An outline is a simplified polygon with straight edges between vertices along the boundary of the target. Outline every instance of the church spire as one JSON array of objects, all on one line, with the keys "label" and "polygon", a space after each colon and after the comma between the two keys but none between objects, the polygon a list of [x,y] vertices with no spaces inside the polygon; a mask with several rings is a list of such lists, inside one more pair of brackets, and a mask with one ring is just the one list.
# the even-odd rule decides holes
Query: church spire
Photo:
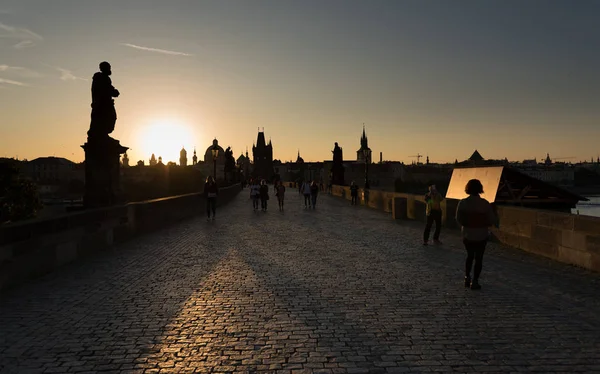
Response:
[{"label": "church spire", "polygon": [[366,135],[366,132],[364,122],[363,124],[363,131],[360,143],[361,143],[361,149],[368,149],[368,139]]}]

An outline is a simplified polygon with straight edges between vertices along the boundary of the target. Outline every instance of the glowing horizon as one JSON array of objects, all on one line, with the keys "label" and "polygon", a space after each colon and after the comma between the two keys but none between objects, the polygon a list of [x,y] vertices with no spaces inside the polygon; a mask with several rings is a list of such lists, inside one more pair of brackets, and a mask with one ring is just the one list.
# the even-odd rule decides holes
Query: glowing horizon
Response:
[{"label": "glowing horizon", "polygon": [[[5,0],[0,8],[0,98],[0,156],[32,159],[52,155],[81,162],[90,113],[90,82],[101,61],[107,60],[113,65],[113,82],[122,94],[116,101],[118,119],[113,137],[132,149],[128,154],[132,164],[141,159],[147,163],[151,153],[177,163],[182,145],[190,157],[195,146],[200,160],[215,136],[223,147],[231,146],[236,158],[255,142],[259,126],[273,142],[275,160],[296,160],[298,148],[306,161],[329,160],[335,141],[344,149],[344,159],[355,159],[364,122],[371,147],[377,159],[381,151],[385,160],[412,162],[410,155],[422,154],[435,163],[466,159],[476,148],[486,159],[524,160],[549,155],[584,160],[599,156],[600,88],[600,51],[595,47],[600,34],[594,15],[600,13],[600,4],[548,2],[544,7],[513,1],[482,3],[465,0],[462,7],[436,0],[431,6],[417,2],[371,3],[333,0],[329,2],[211,1],[175,4],[152,0],[133,0],[113,8],[102,3],[63,0],[60,5],[39,0]],[[560,27],[554,27],[547,19],[560,19]]]}]

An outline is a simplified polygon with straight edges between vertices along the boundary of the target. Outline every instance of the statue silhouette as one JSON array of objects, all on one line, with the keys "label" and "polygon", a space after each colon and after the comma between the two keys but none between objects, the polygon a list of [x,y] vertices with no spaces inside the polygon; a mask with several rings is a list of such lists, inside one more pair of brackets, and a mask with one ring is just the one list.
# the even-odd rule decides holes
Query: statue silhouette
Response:
[{"label": "statue silhouette", "polygon": [[113,98],[118,97],[120,94],[118,90],[113,87],[110,76],[112,73],[110,64],[106,61],[99,64],[100,72],[94,73],[91,91],[92,93],[92,108],[90,128],[88,132],[88,137],[101,136],[107,136],[114,131],[117,116]]},{"label": "statue silhouette", "polygon": [[111,79],[111,66],[107,61],[99,64],[100,71],[94,74],[91,90],[92,96],[92,104],[91,121],[87,141],[82,147],[85,152],[85,185],[84,206],[88,208],[94,208],[116,204],[121,199],[120,178],[120,155],[125,153],[128,148],[121,145],[119,141],[108,136],[114,131],[117,116],[113,98],[118,97],[120,93],[113,87]]},{"label": "statue silhouette", "polygon": [[333,163],[331,171],[332,177],[331,183],[338,185],[344,185],[344,176],[343,155],[343,151],[336,141],[333,152],[332,150],[333,156]]}]

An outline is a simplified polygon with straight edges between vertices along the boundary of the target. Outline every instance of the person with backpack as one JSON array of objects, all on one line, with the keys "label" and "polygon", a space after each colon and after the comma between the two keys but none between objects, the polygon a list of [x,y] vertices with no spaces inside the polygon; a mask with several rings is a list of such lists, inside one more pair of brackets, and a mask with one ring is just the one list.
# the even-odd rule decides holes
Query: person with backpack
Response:
[{"label": "person with backpack", "polygon": [[269,199],[268,190],[268,186],[265,180],[263,179],[260,186],[259,191],[259,195],[261,203],[261,208],[263,212],[267,212],[267,203]]},{"label": "person with backpack", "polygon": [[[465,263],[465,274],[464,283],[465,287],[469,287],[473,290],[480,290],[479,278],[482,270],[482,260],[489,235],[489,228],[497,224],[496,216],[490,203],[486,199],[479,197],[483,192],[483,187],[480,181],[476,179],[472,179],[466,184],[465,191],[469,196],[459,202],[456,212],[456,220],[462,226],[461,231],[464,245],[467,252],[467,257]],[[470,275],[473,262],[475,263],[474,268],[474,275],[472,279]]]},{"label": "person with backpack", "polygon": [[311,187],[309,182],[303,182],[303,183],[300,189],[301,194],[304,196],[304,201],[305,209],[310,208],[311,206]]},{"label": "person with backpack", "polygon": [[320,189],[318,184],[314,181],[313,181],[310,187],[311,201],[313,210],[314,209],[316,209],[316,206],[318,194]]},{"label": "person with backpack", "polygon": [[203,194],[206,199],[206,203],[207,215],[208,215],[207,220],[211,221],[211,211],[212,213],[212,220],[215,220],[216,208],[216,199],[218,195],[218,187],[212,176],[209,176],[206,181],[204,188]]}]

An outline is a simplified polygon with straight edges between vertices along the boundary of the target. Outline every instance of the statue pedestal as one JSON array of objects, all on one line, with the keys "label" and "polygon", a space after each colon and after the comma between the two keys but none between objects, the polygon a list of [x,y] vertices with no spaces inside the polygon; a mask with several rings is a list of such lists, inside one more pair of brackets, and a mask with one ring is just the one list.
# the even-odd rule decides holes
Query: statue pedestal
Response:
[{"label": "statue pedestal", "polygon": [[127,151],[128,147],[121,146],[118,140],[113,139],[107,136],[88,138],[88,142],[81,146],[85,152],[85,187],[84,204],[85,208],[95,208],[109,206],[118,203],[120,192],[120,155]]}]

